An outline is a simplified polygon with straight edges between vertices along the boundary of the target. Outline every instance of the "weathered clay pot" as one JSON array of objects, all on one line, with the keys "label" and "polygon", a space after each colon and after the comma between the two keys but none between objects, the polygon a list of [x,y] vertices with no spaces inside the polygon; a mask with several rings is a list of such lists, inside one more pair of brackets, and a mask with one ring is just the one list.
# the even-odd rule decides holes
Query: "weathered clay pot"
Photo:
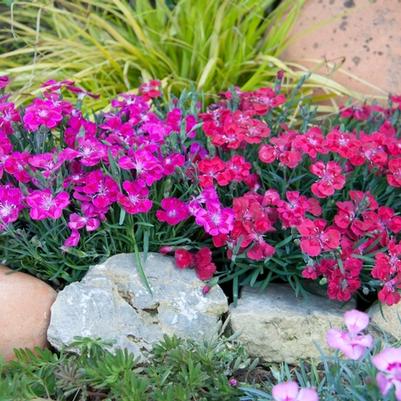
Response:
[{"label": "weathered clay pot", "polygon": [[8,361],[14,357],[13,348],[32,348],[36,346],[43,347],[47,346],[46,332],[49,324],[50,314],[50,308],[56,297],[56,292],[49,286],[43,282],[27,274],[15,272],[4,266],[0,266],[0,355]]},{"label": "weathered clay pot", "polygon": [[[333,78],[350,89],[368,95],[383,95],[401,93],[401,0],[306,0],[302,13],[291,35],[289,46],[283,55],[284,60],[293,61],[307,66],[312,70]],[[370,86],[360,80],[370,82]]]}]

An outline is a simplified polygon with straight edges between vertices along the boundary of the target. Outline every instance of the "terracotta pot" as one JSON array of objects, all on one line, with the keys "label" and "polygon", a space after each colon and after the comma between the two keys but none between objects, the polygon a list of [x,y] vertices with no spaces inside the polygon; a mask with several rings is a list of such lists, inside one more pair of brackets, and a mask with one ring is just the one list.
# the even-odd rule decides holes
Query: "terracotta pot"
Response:
[{"label": "terracotta pot", "polygon": [[50,314],[50,308],[56,297],[56,292],[49,286],[45,283],[27,274],[15,272],[4,266],[0,266],[0,354],[7,360],[13,359],[14,355],[13,348],[31,348],[38,346],[43,348],[47,346],[47,329],[49,324]]},{"label": "terracotta pot", "polygon": [[368,95],[380,95],[385,96],[389,93],[401,93],[401,0],[306,0],[302,13],[291,35],[289,47],[282,56],[286,61],[293,61],[307,66],[312,70],[333,78],[350,89]]}]

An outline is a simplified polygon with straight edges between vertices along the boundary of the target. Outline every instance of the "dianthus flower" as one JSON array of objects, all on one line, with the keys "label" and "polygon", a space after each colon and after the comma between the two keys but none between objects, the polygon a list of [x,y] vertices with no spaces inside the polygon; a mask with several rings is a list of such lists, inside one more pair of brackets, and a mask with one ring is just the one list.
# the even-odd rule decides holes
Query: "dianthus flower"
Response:
[{"label": "dianthus flower", "polygon": [[159,210],[155,213],[159,221],[165,222],[170,225],[175,225],[187,219],[190,215],[188,210],[188,206],[182,201],[177,198],[164,198],[161,202],[161,207],[165,210]]},{"label": "dianthus flower", "polygon": [[14,222],[18,219],[20,211],[23,209],[23,195],[20,189],[9,185],[0,185],[0,229],[3,229],[7,225]]},{"label": "dianthus flower", "polygon": [[319,401],[318,393],[312,388],[299,388],[299,386],[296,382],[292,381],[280,383],[272,387],[272,394],[274,401]]},{"label": "dianthus flower", "polygon": [[309,129],[306,133],[295,136],[294,144],[295,148],[300,149],[304,153],[308,154],[312,159],[316,159],[318,154],[327,154],[329,150],[327,149],[326,142],[321,129],[317,127],[314,127]]},{"label": "dianthus flower", "polygon": [[15,107],[14,103],[8,102],[0,102],[0,133],[7,135],[13,134],[13,129],[12,125],[15,123],[20,122],[21,118],[19,112]]},{"label": "dianthus flower", "polygon": [[161,161],[148,150],[144,149],[139,150],[135,151],[129,156],[124,156],[119,160],[118,164],[122,169],[127,170],[135,170],[136,174],[136,178],[144,181],[146,185],[151,186],[155,182],[159,180],[163,177],[164,173],[164,169]]},{"label": "dianthus flower", "polygon": [[369,316],[365,313],[355,310],[351,310],[344,313],[344,321],[348,331],[340,330],[335,328],[331,329],[327,332],[327,342],[330,347],[339,350],[348,358],[354,360],[358,360],[363,357],[367,350],[371,348],[373,344],[373,337],[369,334],[362,334],[362,331],[369,325]]},{"label": "dianthus flower", "polygon": [[164,175],[170,175],[174,173],[178,167],[182,167],[185,163],[185,158],[182,154],[178,153],[168,154],[163,160]]},{"label": "dianthus flower", "polygon": [[57,127],[63,119],[62,111],[60,107],[54,105],[52,101],[36,98],[26,109],[23,119],[24,124],[26,128],[30,131],[36,131],[40,126],[44,126],[50,129]]},{"label": "dianthus flower", "polygon": [[301,235],[300,245],[303,252],[313,257],[320,255],[321,252],[336,249],[339,245],[341,236],[338,230],[330,227],[326,229],[327,222],[322,219],[313,220],[305,219],[296,227]]},{"label": "dianthus flower", "polygon": [[26,167],[27,167],[30,154],[27,152],[14,152],[7,156],[5,160],[4,166],[4,170],[11,175],[18,181],[22,183],[27,183],[31,181],[31,177],[27,171]]},{"label": "dianthus flower", "polygon": [[259,147],[258,155],[260,160],[264,163],[270,164],[277,160],[283,165],[290,168],[294,168],[298,166],[302,159],[302,154],[299,150],[295,148],[294,144],[294,140],[297,135],[295,132],[289,131],[279,135],[278,137],[273,137],[270,141],[271,145],[264,144]]},{"label": "dianthus flower", "polygon": [[383,304],[392,305],[398,303],[401,299],[400,291],[401,287],[401,243],[396,244],[392,239],[388,244],[386,253],[380,252],[375,255],[375,265],[371,272],[372,277],[382,282],[382,287],[378,294],[379,299]]},{"label": "dianthus flower", "polygon": [[389,184],[390,185],[397,188],[401,186],[401,158],[395,158],[390,160],[389,159],[388,165],[387,180]]},{"label": "dianthus flower", "polygon": [[103,210],[107,210],[109,206],[117,200],[117,196],[119,192],[118,186],[112,178],[103,174],[101,170],[96,170],[87,174],[84,181],[84,185],[75,187],[74,198],[84,202],[91,202],[96,209]]},{"label": "dianthus flower", "polygon": [[328,278],[327,294],[330,299],[344,302],[350,300],[351,298],[361,286],[360,275],[363,265],[362,261],[359,259],[348,257],[340,262],[342,265],[341,269],[338,264],[335,265],[324,274]]},{"label": "dianthus flower", "polygon": [[148,198],[149,194],[149,190],[142,182],[138,181],[125,181],[123,184],[123,189],[127,192],[127,196],[120,193],[118,195],[118,203],[123,207],[126,212],[130,214],[147,213],[152,207],[153,202]]},{"label": "dianthus flower", "polygon": [[194,256],[194,261],[196,274],[199,279],[205,281],[211,279],[216,271],[216,265],[212,261],[212,254],[209,248],[205,247],[200,249]]},{"label": "dianthus flower", "polygon": [[67,192],[62,192],[54,196],[49,188],[44,190],[36,190],[29,194],[26,198],[26,202],[30,208],[30,217],[34,220],[42,220],[47,218],[56,219],[61,217],[64,209],[70,204],[69,196]]},{"label": "dianthus flower", "polygon": [[401,348],[386,348],[378,354],[372,357],[372,363],[379,371],[376,376],[376,380],[381,394],[385,397],[394,386],[395,390],[395,396],[397,401],[401,401]]},{"label": "dianthus flower", "polygon": [[194,254],[184,249],[177,249],[174,254],[176,266],[181,269],[191,268],[193,267],[195,262],[194,255]]},{"label": "dianthus flower", "polygon": [[256,90],[251,92],[240,92],[240,109],[244,111],[259,115],[265,115],[270,109],[275,108],[285,103],[286,99],[283,94],[278,94],[270,88],[260,88]]},{"label": "dianthus flower", "polygon": [[146,100],[156,98],[161,96],[161,82],[157,80],[151,80],[149,81],[144,83],[140,85],[139,90],[140,95]]},{"label": "dianthus flower", "polygon": [[8,76],[2,75],[4,76],[0,76],[0,89],[4,89],[8,85],[10,81]]},{"label": "dianthus flower", "polygon": [[342,170],[340,165],[335,162],[331,161],[325,165],[322,161],[318,161],[311,166],[310,170],[313,174],[318,176],[321,179],[311,185],[311,189],[314,195],[320,198],[324,198],[333,195],[335,191],[343,188],[345,184],[345,178],[342,174]]}]

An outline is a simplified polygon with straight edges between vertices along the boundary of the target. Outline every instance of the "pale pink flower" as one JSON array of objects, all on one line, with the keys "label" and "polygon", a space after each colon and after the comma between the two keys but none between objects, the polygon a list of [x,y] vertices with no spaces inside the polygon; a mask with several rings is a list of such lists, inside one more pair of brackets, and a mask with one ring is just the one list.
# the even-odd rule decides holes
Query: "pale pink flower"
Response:
[{"label": "pale pink flower", "polygon": [[379,389],[382,395],[386,396],[393,386],[395,387],[395,395],[397,400],[401,401],[401,348],[387,348],[372,358],[372,364],[381,372],[378,372],[376,378]]},{"label": "pale pink flower", "polygon": [[273,387],[272,392],[273,399],[276,401],[319,401],[318,395],[315,389],[311,388],[299,388],[299,386],[296,382],[292,381],[280,383]]},{"label": "pale pink flower", "polygon": [[369,324],[369,316],[365,313],[355,310],[345,312],[344,319],[348,331],[344,331],[337,329],[330,329],[327,333],[327,342],[330,347],[340,350],[345,356],[353,360],[358,360],[364,355],[366,351],[372,347],[373,343],[373,337],[369,334],[365,335],[361,333]]}]

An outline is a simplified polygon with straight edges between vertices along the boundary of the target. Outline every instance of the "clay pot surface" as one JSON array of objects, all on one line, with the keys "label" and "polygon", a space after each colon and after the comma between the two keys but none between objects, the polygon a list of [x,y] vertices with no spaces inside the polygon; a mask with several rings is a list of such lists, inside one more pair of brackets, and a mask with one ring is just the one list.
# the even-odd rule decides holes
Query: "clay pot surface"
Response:
[{"label": "clay pot surface", "polygon": [[[291,34],[289,46],[282,56],[283,59],[303,64],[312,70],[334,79],[351,90],[367,95],[374,95],[401,94],[401,0],[307,0],[300,16]],[[370,86],[360,80],[370,82]]]},{"label": "clay pot surface", "polygon": [[18,272],[14,272],[8,268],[0,265],[0,355],[7,360],[14,359],[14,348],[31,348],[38,346],[43,348],[47,346],[47,330],[50,318],[50,308],[56,297],[56,291],[47,284],[32,276]]}]

